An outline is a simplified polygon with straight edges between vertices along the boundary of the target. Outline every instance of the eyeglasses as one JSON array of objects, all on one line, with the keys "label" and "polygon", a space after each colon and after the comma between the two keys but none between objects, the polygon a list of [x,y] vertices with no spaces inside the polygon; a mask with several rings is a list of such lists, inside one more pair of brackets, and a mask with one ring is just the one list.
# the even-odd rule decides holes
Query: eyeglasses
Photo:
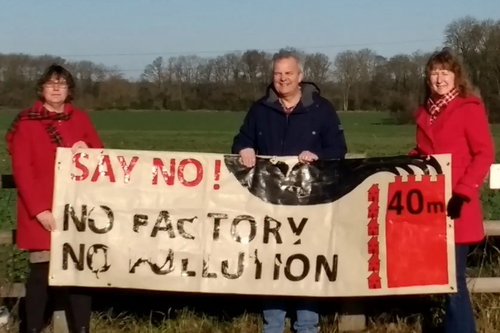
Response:
[{"label": "eyeglasses", "polygon": [[49,88],[53,88],[57,85],[60,89],[65,89],[69,86],[68,85],[65,81],[49,81],[45,83],[44,86]]}]

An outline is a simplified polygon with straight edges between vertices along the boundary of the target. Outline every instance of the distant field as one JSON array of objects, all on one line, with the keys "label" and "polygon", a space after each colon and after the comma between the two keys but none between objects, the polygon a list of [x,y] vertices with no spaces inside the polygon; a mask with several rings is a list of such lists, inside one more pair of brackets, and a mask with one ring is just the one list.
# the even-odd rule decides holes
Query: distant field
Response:
[{"label": "distant field", "polygon": [[[217,152],[228,152],[230,148],[233,137],[240,126],[245,113],[241,112],[148,112],[114,112],[92,112],[91,116],[106,145],[112,148],[133,149]],[[414,129],[410,126],[380,125],[388,118],[386,113],[341,113],[340,116],[344,125],[350,152],[366,152],[372,155],[405,153],[412,145]],[[6,130],[13,116],[13,112],[0,113],[0,130]],[[4,143],[2,139],[0,146],[1,151]],[[2,164],[0,170],[6,170]]]},{"label": "distant field", "polygon": [[[116,111],[103,111],[90,113],[96,127],[101,135],[106,145],[111,148],[130,149],[187,151],[218,152],[222,153],[229,151],[233,137],[237,132],[245,113],[241,112],[166,112],[144,111],[138,112]],[[365,152],[371,156],[404,154],[414,145],[414,126],[408,125],[393,125],[388,123],[390,119],[388,113],[365,112],[339,113],[345,130],[349,152]],[[0,112],[0,131],[6,131],[14,115],[14,112]],[[500,126],[494,125],[495,140],[500,143]],[[4,159],[5,153],[3,140],[0,140],[0,156]],[[0,172],[5,172],[8,168],[5,163],[0,163]]]}]

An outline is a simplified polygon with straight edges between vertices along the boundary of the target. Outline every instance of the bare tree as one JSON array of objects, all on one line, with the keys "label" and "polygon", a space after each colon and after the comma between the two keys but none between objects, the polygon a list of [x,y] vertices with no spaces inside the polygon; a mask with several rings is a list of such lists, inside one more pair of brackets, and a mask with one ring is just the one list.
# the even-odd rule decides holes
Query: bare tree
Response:
[{"label": "bare tree", "polygon": [[304,75],[307,80],[310,80],[318,84],[322,84],[327,82],[330,78],[331,70],[331,63],[329,59],[325,54],[321,53],[316,53],[312,54],[305,55],[304,71]]},{"label": "bare tree", "polygon": [[340,89],[342,94],[342,110],[347,111],[349,107],[349,100],[352,88],[356,80],[358,70],[358,66],[356,56],[356,52],[352,51],[345,51],[340,53],[336,56],[334,61],[335,69],[335,74],[337,81],[338,79]]},{"label": "bare tree", "polygon": [[[187,55],[165,59],[158,57],[145,67],[138,79],[125,78],[125,72],[114,66],[106,66],[89,61],[72,61],[53,55],[34,56],[27,54],[0,54],[0,107],[22,108],[32,102],[35,97],[33,88],[36,80],[48,65],[55,63],[65,66],[73,73],[77,81],[76,104],[87,109],[178,109],[247,110],[251,103],[264,94],[266,88],[272,81],[272,63],[273,53],[254,49],[241,52],[233,52],[211,58]],[[331,59],[324,53],[308,53],[292,47],[287,47],[279,51],[289,51],[295,53],[303,61],[304,79],[318,84],[324,96],[342,110],[360,109],[365,110],[392,110],[398,116],[411,105],[423,101],[425,66],[430,54],[422,51],[406,54],[398,54],[386,59],[368,48],[357,50],[344,50]],[[468,16],[450,22],[444,32],[445,41],[443,45],[451,48],[462,58],[474,84],[479,88],[491,120],[500,122],[500,21],[481,20]],[[407,117],[399,121],[409,121],[411,116]]]}]

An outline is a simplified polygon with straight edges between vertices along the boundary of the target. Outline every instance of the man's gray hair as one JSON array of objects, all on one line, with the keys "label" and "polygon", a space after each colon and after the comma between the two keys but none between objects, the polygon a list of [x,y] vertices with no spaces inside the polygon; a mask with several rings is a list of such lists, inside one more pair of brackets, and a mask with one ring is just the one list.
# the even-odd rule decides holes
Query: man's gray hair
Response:
[{"label": "man's gray hair", "polygon": [[298,52],[291,50],[282,49],[273,55],[273,65],[278,61],[284,59],[288,59],[292,58],[296,60],[298,64],[299,70],[302,74],[304,70],[304,60],[302,55]]}]

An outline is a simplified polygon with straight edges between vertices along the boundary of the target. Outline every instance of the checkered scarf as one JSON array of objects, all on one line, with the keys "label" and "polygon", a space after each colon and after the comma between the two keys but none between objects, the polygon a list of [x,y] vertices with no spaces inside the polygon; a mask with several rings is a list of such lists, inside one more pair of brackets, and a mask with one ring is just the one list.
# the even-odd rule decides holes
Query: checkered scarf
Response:
[{"label": "checkered scarf", "polygon": [[12,146],[12,141],[21,121],[40,121],[44,123],[46,131],[52,143],[56,144],[58,146],[64,146],[63,139],[56,127],[54,126],[54,122],[59,120],[66,121],[70,119],[72,114],[73,109],[70,105],[66,105],[63,113],[50,112],[40,103],[36,103],[34,107],[21,112],[16,116],[6,134],[7,149],[10,155]]},{"label": "checkered scarf", "polygon": [[456,88],[446,94],[437,98],[433,97],[430,97],[427,102],[427,109],[430,115],[430,123],[432,124],[443,110],[445,109],[447,105],[457,97],[459,93]]}]

